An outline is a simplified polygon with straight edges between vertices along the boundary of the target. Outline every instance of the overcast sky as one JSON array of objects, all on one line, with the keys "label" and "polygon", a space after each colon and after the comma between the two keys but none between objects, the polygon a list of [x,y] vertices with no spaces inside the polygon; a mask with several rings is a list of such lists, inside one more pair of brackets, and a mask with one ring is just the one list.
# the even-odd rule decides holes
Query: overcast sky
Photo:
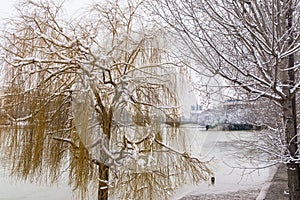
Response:
[{"label": "overcast sky", "polygon": [[[2,19],[8,17],[13,14],[14,10],[14,5],[21,0],[0,0],[0,19]],[[98,0],[66,0],[65,4],[65,8],[69,8],[67,9],[71,12],[74,12],[79,9],[96,1]]]},{"label": "overcast sky", "polygon": [[15,0],[0,0],[0,12],[1,18],[8,16],[11,11],[12,13],[12,7],[13,7],[12,5],[14,4]]}]

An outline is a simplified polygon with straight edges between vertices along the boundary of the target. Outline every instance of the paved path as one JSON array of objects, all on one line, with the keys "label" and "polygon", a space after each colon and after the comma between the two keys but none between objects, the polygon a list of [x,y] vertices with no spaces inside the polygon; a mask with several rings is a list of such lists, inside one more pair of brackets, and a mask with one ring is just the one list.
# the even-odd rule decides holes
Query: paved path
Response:
[{"label": "paved path", "polygon": [[243,190],[236,192],[231,192],[219,194],[208,194],[192,195],[181,198],[180,200],[289,200],[288,195],[285,194],[286,191],[288,191],[287,180],[287,174],[286,170],[285,165],[281,164],[283,165],[279,165],[277,169],[270,178],[270,181],[265,184],[262,188],[258,189],[247,190]]},{"label": "paved path", "polygon": [[282,164],[281,166],[280,164],[272,180],[272,182],[265,196],[264,200],[288,200],[289,198],[287,194],[286,195],[286,191],[288,191],[287,177],[287,171],[285,165]]}]

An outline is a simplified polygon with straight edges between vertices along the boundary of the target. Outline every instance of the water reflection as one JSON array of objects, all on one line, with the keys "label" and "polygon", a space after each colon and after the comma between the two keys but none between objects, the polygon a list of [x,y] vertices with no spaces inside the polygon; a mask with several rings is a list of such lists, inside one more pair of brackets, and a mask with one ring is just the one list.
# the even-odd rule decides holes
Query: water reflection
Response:
[{"label": "water reflection", "polygon": [[263,166],[267,163],[264,163],[257,161],[258,157],[252,159],[248,159],[257,156],[254,148],[250,150],[243,145],[243,142],[252,141],[259,132],[251,131],[234,131],[228,132],[211,130],[209,131],[203,131],[194,128],[186,127],[184,132],[185,142],[190,145],[191,152],[192,154],[201,158],[201,160],[211,160],[211,167],[214,173],[214,184],[211,183],[211,179],[198,185],[186,185],[177,190],[171,199],[178,199],[181,197],[194,194],[234,192],[240,190],[256,189],[261,187],[263,183],[267,180],[273,168],[267,168],[258,170],[254,170],[254,168]]},{"label": "water reflection", "polygon": [[5,174],[3,170],[0,170],[0,200],[51,200],[55,199],[56,200],[74,200],[76,199],[73,195],[71,188],[70,188],[65,184],[61,182],[57,185],[50,186],[44,185],[38,185],[33,183],[23,182],[16,181],[10,178]]},{"label": "water reflection", "polygon": [[[237,144],[240,139],[247,140],[252,140],[257,132],[247,131],[249,132],[227,132],[210,130],[206,131],[202,127],[186,126],[179,129],[174,129],[165,131],[164,140],[169,142],[167,143],[181,152],[185,152],[199,158],[203,161],[207,160],[211,160],[211,166],[213,170],[215,179],[215,184],[211,185],[211,179],[197,186],[185,185],[176,191],[172,198],[177,199],[188,194],[207,193],[217,193],[221,192],[234,191],[256,187],[260,187],[269,175],[269,169],[266,169],[250,173],[250,171],[239,168],[233,169],[232,166],[236,167],[249,166],[253,167],[258,163],[237,159],[244,156],[246,150]],[[77,198],[73,196],[71,188],[65,183],[59,183],[59,185],[50,187],[45,185],[41,186],[35,184],[15,182],[7,177],[2,170],[0,173],[0,200],[27,200],[48,200],[52,199],[65,200],[72,200]]]}]

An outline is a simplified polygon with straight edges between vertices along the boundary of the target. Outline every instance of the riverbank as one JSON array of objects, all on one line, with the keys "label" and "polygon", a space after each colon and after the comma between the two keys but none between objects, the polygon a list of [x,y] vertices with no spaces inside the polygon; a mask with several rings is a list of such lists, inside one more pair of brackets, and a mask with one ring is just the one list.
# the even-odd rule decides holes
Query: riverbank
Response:
[{"label": "riverbank", "polygon": [[[287,175],[287,171],[285,165],[281,164],[283,165],[279,165],[277,170],[273,178],[270,186],[265,195],[264,200],[288,200],[289,198],[290,197],[286,194],[288,190]],[[256,199],[259,200],[261,199]]]},{"label": "riverbank", "polygon": [[180,199],[181,200],[255,200],[258,193],[259,193],[259,189],[254,189],[252,190],[241,190],[237,192],[231,192],[216,194],[204,194],[187,196]]},{"label": "riverbank", "polygon": [[180,200],[287,200],[289,199],[287,193],[286,195],[286,191],[288,191],[287,178],[287,174],[285,166],[282,164],[283,165],[279,165],[276,171],[273,176],[274,177],[270,177],[270,180],[266,182],[266,184],[261,188],[257,188],[246,190],[240,190],[236,192],[232,192],[213,194],[205,194],[189,195],[179,199]]}]

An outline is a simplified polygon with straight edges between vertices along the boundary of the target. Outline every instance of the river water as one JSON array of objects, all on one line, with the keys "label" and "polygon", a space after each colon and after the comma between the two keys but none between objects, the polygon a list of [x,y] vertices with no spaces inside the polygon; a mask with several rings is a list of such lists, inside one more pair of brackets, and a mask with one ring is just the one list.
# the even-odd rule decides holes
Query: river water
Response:
[{"label": "river water", "polygon": [[217,193],[236,192],[240,190],[249,190],[261,188],[266,181],[270,179],[270,176],[274,173],[275,167],[263,168],[269,164],[264,161],[258,161],[255,159],[263,159],[254,153],[255,149],[244,148],[248,141],[253,141],[260,132],[254,131],[216,131],[212,130],[206,131],[196,128],[186,127],[182,134],[184,134],[185,142],[186,144],[190,144],[192,154],[200,158],[200,160],[211,160],[210,163],[214,173],[215,183],[211,185],[211,179],[198,185],[185,185],[178,189],[173,196],[172,199],[178,199],[184,196],[190,195],[205,194]]},{"label": "river water", "polygon": [[74,200],[76,199],[72,192],[72,189],[62,182],[51,186],[43,184],[30,183],[22,181],[18,181],[9,177],[2,168],[0,171],[0,200]]},{"label": "river water", "polygon": [[[249,131],[233,131],[229,132],[213,130],[205,131],[202,127],[192,126],[184,126],[176,134],[178,137],[170,142],[174,148],[174,145],[180,151],[186,151],[199,158],[204,161],[211,160],[210,163],[214,173],[215,180],[215,184],[211,184],[211,181],[204,182],[198,185],[184,185],[175,192],[171,199],[178,199],[186,195],[205,193],[218,193],[229,192],[248,189],[258,188],[262,186],[264,182],[268,179],[272,169],[269,168],[252,171],[244,167],[256,168],[258,165],[262,166],[266,163],[252,162],[242,156],[250,154],[241,145],[236,145],[241,139],[245,141],[254,139],[252,137],[260,133]],[[3,169],[0,169],[0,200],[75,200],[77,196],[73,196],[72,189],[62,182],[56,185],[50,186],[18,181],[10,178],[5,174]]]}]

